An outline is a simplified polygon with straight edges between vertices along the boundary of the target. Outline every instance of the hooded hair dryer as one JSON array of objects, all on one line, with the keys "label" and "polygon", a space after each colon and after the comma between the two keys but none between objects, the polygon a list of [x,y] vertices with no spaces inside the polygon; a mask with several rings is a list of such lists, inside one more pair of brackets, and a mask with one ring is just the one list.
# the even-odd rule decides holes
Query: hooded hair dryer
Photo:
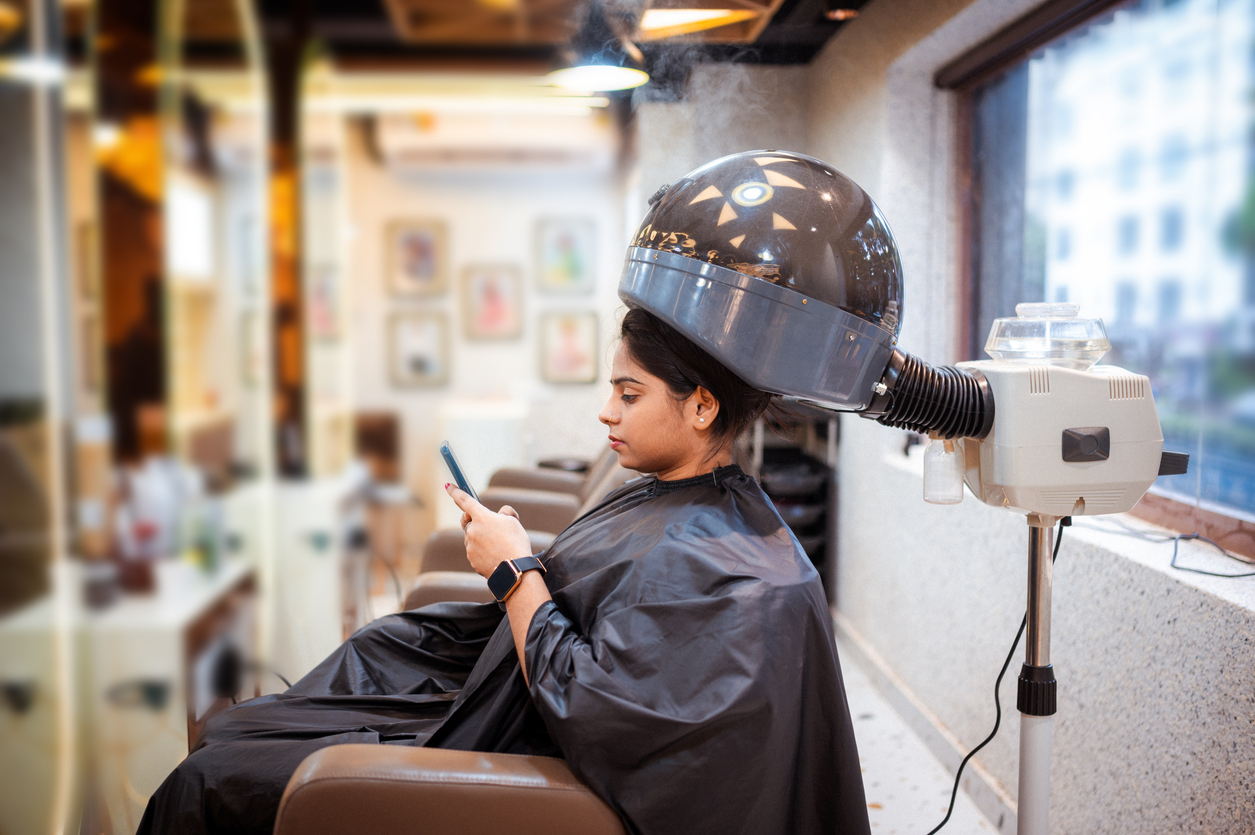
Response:
[{"label": "hooded hair dryer", "polygon": [[932,366],[895,348],[902,315],[903,271],[894,240],[878,207],[857,184],[827,164],[802,154],[767,150],[733,154],[706,164],[652,195],[649,209],[630,246],[618,293],[627,304],[647,310],[681,332],[756,388],[824,408],[858,412],[883,423],[944,438],[985,437],[992,427],[994,406],[988,384],[980,372]]},{"label": "hooded hair dryer", "polygon": [[[1101,321],[1079,317],[1075,305],[1020,304],[1016,318],[997,319],[986,348],[992,359],[936,368],[895,348],[903,306],[902,270],[894,240],[877,206],[857,184],[821,161],[795,153],[755,151],[717,159],[658,191],[630,247],[619,291],[625,302],[653,313],[690,338],[756,388],[830,409],[853,411],[888,425],[930,434],[934,440],[924,458],[924,493],[928,502],[960,502],[965,482],[982,502],[1025,514],[1030,527],[1026,662],[1020,676],[1017,704],[1022,715],[1018,831],[1023,835],[1047,834],[1051,732],[1057,685],[1048,655],[1053,526],[1070,516],[1129,511],[1159,476],[1185,473],[1189,456],[1166,452],[1148,378],[1111,366],[1091,367],[1109,346]],[[1001,402],[1001,415],[995,426],[994,394]]]}]

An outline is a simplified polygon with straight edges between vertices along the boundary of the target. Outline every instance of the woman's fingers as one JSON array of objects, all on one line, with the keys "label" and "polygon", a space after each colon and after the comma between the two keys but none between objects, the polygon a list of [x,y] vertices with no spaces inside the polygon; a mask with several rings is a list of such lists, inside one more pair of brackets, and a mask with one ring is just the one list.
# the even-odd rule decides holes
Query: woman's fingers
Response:
[{"label": "woman's fingers", "polygon": [[471,517],[469,513],[463,513],[460,523],[461,527],[465,532],[467,525],[471,522]]},{"label": "woman's fingers", "polygon": [[509,516],[515,519],[520,519],[517,511],[508,505],[503,505],[498,512],[503,515]]},{"label": "woman's fingers", "polygon": [[486,510],[482,505],[468,494],[452,484],[445,484],[446,490],[457,506],[467,514],[474,518],[475,513]]}]

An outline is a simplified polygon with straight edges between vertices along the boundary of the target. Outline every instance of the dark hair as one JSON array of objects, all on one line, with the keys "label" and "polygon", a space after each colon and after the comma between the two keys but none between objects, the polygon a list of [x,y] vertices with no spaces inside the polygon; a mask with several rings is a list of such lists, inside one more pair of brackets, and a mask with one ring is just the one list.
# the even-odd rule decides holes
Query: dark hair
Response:
[{"label": "dark hair", "polygon": [[733,440],[778,400],[777,396],[751,387],[724,365],[674,328],[644,309],[632,308],[626,313],[621,326],[621,338],[628,351],[637,364],[664,382],[678,401],[687,399],[699,386],[706,389],[719,403],[719,412],[711,427],[711,440],[720,443]]}]

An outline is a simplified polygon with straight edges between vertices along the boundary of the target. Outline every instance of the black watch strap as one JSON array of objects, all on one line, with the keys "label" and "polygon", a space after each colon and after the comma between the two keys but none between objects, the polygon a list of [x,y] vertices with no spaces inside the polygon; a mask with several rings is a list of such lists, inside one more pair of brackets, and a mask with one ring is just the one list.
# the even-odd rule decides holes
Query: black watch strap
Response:
[{"label": "black watch strap", "polygon": [[488,579],[489,589],[498,603],[504,603],[517,588],[521,582],[523,574],[532,570],[537,570],[544,574],[545,570],[543,565],[537,557],[527,556],[501,562]]},{"label": "black watch strap", "polygon": [[546,573],[544,566],[538,557],[534,556],[528,556],[517,558],[512,561],[520,575],[528,571],[537,570],[541,572],[542,576]]}]

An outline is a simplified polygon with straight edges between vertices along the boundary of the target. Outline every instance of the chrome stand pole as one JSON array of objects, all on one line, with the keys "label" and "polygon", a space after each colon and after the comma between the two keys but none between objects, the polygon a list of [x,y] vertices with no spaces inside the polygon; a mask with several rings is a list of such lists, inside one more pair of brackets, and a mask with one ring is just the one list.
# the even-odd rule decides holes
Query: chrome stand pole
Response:
[{"label": "chrome stand pole", "polygon": [[1029,531],[1026,659],[1018,680],[1017,707],[1021,714],[1017,833],[1021,835],[1048,835],[1052,724],[1057,702],[1057,684],[1050,661],[1050,637],[1053,533],[1059,518],[1032,514],[1028,517]]}]

